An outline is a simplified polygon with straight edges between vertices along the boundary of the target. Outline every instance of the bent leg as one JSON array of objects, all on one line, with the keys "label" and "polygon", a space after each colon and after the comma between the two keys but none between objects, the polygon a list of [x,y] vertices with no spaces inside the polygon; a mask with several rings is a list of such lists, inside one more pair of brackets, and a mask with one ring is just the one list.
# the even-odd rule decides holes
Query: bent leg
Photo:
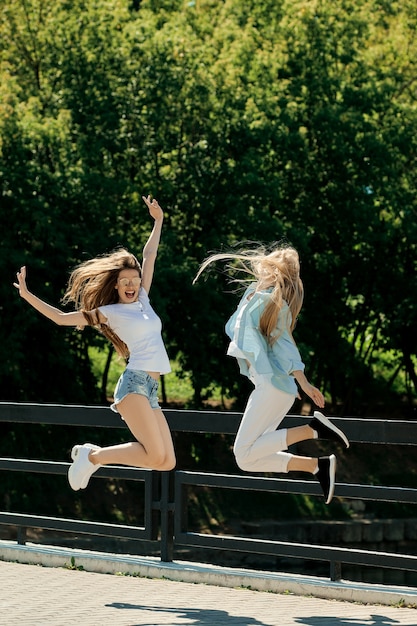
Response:
[{"label": "bent leg", "polygon": [[237,463],[241,469],[248,471],[259,471],[286,472],[291,455],[285,452],[287,448],[287,429],[277,429],[279,425],[293,404],[295,399],[293,395],[280,391],[267,381],[257,380],[256,386],[249,399],[235,440],[234,451]]},{"label": "bent leg", "polygon": [[103,448],[90,453],[89,457],[92,463],[104,465],[113,464],[119,464],[165,471],[175,468],[175,454],[171,434],[165,417],[160,409],[152,409],[148,399],[144,396],[136,394],[128,394],[118,405],[118,410],[137,441]]}]

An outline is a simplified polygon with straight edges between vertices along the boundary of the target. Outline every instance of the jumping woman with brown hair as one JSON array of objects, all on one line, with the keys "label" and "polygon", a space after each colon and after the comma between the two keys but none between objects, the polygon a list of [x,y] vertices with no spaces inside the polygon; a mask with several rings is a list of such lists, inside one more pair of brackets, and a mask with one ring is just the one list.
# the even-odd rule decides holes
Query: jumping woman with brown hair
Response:
[{"label": "jumping woman with brown hair", "polygon": [[335,482],[336,460],[334,455],[320,458],[300,456],[288,453],[288,447],[300,441],[317,438],[332,439],[349,447],[349,443],[344,433],[319,411],[315,411],[313,419],[306,425],[290,428],[278,428],[298,395],[297,383],[319,408],[323,408],[325,403],[323,393],[309,382],[304,372],[304,365],[292,334],[303,300],[303,286],[300,276],[299,255],[292,246],[281,245],[269,251],[262,247],[256,250],[244,250],[236,254],[214,254],[204,261],[195,279],[213,262],[228,261],[227,268],[235,273],[240,271],[251,280],[234,313],[226,324],[226,333],[230,339],[227,354],[237,359],[241,373],[249,378],[255,387],[249,398],[234,444],[234,453],[238,466],[245,471],[258,472],[280,472],[301,471],[311,473],[319,480],[327,505],[332,500]]},{"label": "jumping woman with brown hair", "polygon": [[26,284],[26,268],[22,267],[17,274],[17,282],[13,284],[19,291],[21,297],[42,314],[57,324],[63,326],[73,326],[80,329],[87,325],[94,326],[112,342],[118,354],[127,359],[127,365],[116,386],[112,410],[119,413],[129,428],[135,440],[131,442],[102,448],[88,443],[74,446],[71,453],[73,461],[68,472],[68,480],[73,490],[85,489],[91,476],[101,465],[118,464],[164,471],[174,468],[176,461],[171,434],[165,417],[158,403],[157,393],[160,375],[172,371],[161,333],[161,321],[152,308],[148,296],[151,287],[163,220],[163,212],[157,201],[142,197],[154,222],[153,229],[143,250],[142,267],[134,255],[123,249],[85,261],[73,270],[70,276],[64,302],[73,302],[77,311],[66,313],[44,302],[29,291]]}]

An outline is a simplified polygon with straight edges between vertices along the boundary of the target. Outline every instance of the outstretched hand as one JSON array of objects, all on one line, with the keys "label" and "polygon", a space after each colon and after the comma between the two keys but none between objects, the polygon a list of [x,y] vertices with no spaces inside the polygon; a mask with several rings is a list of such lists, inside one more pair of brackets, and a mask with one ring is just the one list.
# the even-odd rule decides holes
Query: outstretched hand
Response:
[{"label": "outstretched hand", "polygon": [[155,220],[159,220],[163,219],[164,214],[162,209],[156,199],[154,199],[151,202],[150,195],[146,196],[148,197],[142,196],[142,198],[147,206],[148,206],[149,212],[151,216]]},{"label": "outstretched hand", "polygon": [[324,396],[321,391],[310,383],[307,378],[303,370],[294,370],[293,373],[294,378],[296,379],[299,385],[306,395],[310,397],[317,406],[324,409],[325,404],[325,400]]},{"label": "outstretched hand", "polygon": [[308,383],[303,389],[307,395],[311,398],[316,405],[321,408],[324,408],[325,404],[325,399],[321,391],[309,383]]},{"label": "outstretched hand", "polygon": [[17,282],[14,282],[13,285],[15,288],[19,290],[19,293],[21,297],[23,293],[27,291],[26,280],[26,267],[24,266],[20,268],[16,275],[17,277]]}]

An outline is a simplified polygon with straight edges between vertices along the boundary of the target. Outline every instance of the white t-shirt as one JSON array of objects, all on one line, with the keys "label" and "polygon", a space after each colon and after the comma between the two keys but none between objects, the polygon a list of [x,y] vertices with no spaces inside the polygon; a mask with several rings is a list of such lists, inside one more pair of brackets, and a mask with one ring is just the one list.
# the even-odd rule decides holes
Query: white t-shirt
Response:
[{"label": "white t-shirt", "polygon": [[140,288],[138,301],[130,303],[118,303],[99,307],[100,312],[105,316],[110,327],[127,345],[130,353],[127,369],[150,371],[165,374],[171,371],[169,359],[163,341],[161,333],[162,329],[162,324],[160,319],[152,308],[147,294],[144,288]]}]

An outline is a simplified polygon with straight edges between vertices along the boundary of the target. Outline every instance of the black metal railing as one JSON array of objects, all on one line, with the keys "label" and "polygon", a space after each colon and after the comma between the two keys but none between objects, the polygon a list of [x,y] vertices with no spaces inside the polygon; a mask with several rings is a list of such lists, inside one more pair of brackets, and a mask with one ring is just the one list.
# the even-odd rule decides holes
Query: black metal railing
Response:
[{"label": "black metal railing", "polygon": [[[136,526],[25,514],[9,511],[0,511],[0,523],[18,527],[18,542],[25,543],[27,528],[34,528],[120,538],[150,541],[158,543],[161,561],[172,561],[177,548],[198,548],[224,550],[326,562],[330,563],[330,580],[341,579],[341,565],[345,564],[417,572],[417,555],[407,554],[265,539],[238,536],[205,534],[191,531],[188,524],[188,490],[192,487],[293,494],[320,495],[320,488],[317,481],[242,475],[215,474],[177,469],[171,472],[161,472],[117,466],[104,466],[93,475],[99,478],[119,478],[144,482],[144,526]],[[121,428],[120,418],[105,407],[73,406],[42,404],[0,403],[0,422],[110,428]],[[413,421],[350,418],[331,418],[347,435],[351,442],[374,444],[390,444],[413,447],[417,446],[417,422]],[[164,409],[171,430],[179,432],[235,434],[241,417],[241,413]],[[417,489],[376,485],[336,483],[336,496],[342,498],[413,504],[417,504]],[[64,475],[67,471],[70,463],[12,458],[0,458],[0,470]],[[293,415],[285,417],[283,426],[289,427],[307,423],[312,418]]]}]

